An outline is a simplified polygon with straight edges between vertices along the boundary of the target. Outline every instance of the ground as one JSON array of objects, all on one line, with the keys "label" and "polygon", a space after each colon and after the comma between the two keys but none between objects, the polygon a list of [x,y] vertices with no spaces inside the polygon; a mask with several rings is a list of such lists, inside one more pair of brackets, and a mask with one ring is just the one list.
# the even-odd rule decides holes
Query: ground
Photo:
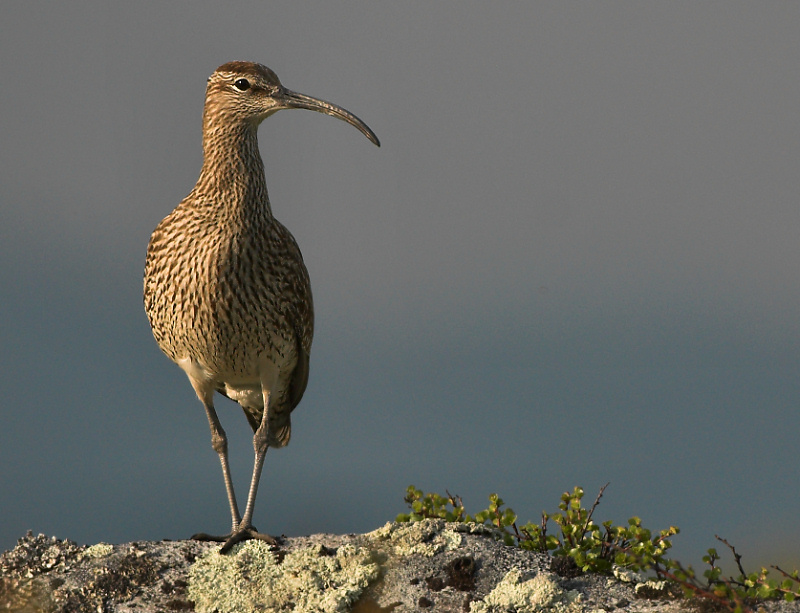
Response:
[{"label": "ground", "polygon": [[[282,539],[280,548],[272,551],[263,542],[251,541],[236,546],[226,557],[219,554],[219,544],[190,541],[135,542],[119,545],[99,544],[89,547],[43,535],[22,537],[16,548],[0,555],[0,611],[17,613],[104,612],[152,613],[173,611],[224,612],[307,612],[404,613],[414,611],[480,613],[649,612],[714,611],[710,604],[683,600],[665,586],[631,574],[619,573],[615,576],[587,575],[561,560],[503,545],[488,528],[472,524],[448,524],[440,519],[408,524],[391,523],[370,533],[358,535],[318,535]],[[800,612],[800,605],[778,602],[761,606],[767,612]]]}]

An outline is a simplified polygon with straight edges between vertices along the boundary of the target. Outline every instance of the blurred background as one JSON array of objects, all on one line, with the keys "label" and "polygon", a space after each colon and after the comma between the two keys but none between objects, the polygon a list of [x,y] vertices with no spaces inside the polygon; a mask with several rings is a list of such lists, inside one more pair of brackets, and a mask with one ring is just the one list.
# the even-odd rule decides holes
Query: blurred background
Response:
[{"label": "blurred background", "polygon": [[[4,8],[0,102],[0,306],[3,388],[0,435],[0,550],[11,548],[27,529],[87,543],[187,537],[196,531],[223,532],[230,526],[224,487],[205,416],[183,372],[158,351],[141,305],[142,268],[150,231],[193,187],[201,167],[201,118],[206,77],[219,65],[233,59],[260,61],[275,70],[287,87],[340,104],[368,122],[383,142],[379,150],[346,123],[312,112],[280,112],[261,125],[260,141],[274,213],[298,239],[311,275],[317,315],[309,388],[295,414],[291,446],[268,454],[254,520],[260,530],[287,535],[372,531],[403,511],[406,486],[460,495],[474,513],[497,491],[525,522],[556,510],[560,494],[580,484],[590,505],[601,485],[611,481],[594,519],[621,522],[636,514],[653,530],[678,525],[673,556],[696,567],[717,533],[737,546],[747,570],[774,563],[798,566],[799,299],[800,5],[790,3],[302,2],[181,2],[168,3],[15,3]],[[252,465],[252,434],[239,407],[220,397],[217,408],[229,436],[234,478],[243,497]]]}]

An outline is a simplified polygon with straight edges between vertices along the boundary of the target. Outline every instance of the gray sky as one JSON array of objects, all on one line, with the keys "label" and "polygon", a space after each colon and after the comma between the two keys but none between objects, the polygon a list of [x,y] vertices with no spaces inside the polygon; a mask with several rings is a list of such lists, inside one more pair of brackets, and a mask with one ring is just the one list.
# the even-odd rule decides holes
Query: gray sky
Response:
[{"label": "gray sky", "polygon": [[[498,491],[526,522],[555,509],[561,492],[581,484],[589,504],[600,486],[611,481],[596,518],[621,522],[638,514],[651,529],[680,525],[674,555],[697,566],[717,533],[732,541],[752,567],[775,562],[798,565],[798,464],[800,188],[800,5],[788,3],[229,2],[91,3],[17,3],[4,9],[0,103],[0,224],[3,402],[0,435],[0,550],[30,529],[84,542],[176,538],[229,527],[223,483],[203,411],[183,373],[157,350],[141,306],[141,275],[149,233],[192,188],[202,165],[200,131],[205,79],[219,64],[236,59],[258,60],[274,69],[287,87],[340,104],[365,120],[383,141],[379,150],[346,123],[309,112],[281,112],[261,125],[260,140],[274,213],[296,235],[310,271],[318,318],[308,392],[295,413],[292,445],[268,454],[254,521],[272,534],[373,530],[402,511],[405,486],[460,493],[473,512],[486,506],[488,493]],[[234,478],[243,496],[252,461],[251,432],[239,408],[220,398],[217,409],[231,440]]]}]

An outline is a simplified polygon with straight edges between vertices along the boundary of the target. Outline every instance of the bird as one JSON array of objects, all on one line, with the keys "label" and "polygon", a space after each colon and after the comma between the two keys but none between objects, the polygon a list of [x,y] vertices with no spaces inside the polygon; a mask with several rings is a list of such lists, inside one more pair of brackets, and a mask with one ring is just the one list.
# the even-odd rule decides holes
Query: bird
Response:
[{"label": "bird", "polygon": [[[222,554],[240,542],[254,538],[276,546],[277,539],[256,529],[251,522],[267,448],[285,448],[291,436],[291,414],[303,397],[309,377],[309,360],[314,328],[314,311],[309,275],[300,250],[292,234],[273,216],[256,134],[262,121],[281,109],[305,109],[333,116],[354,126],[378,147],[379,139],[362,120],[340,106],[287,89],[271,69],[255,62],[233,61],[219,66],[207,80],[203,118],[203,164],[195,187],[157,226],[149,239],[144,272],[143,305],[159,349],[183,370],[204,407],[211,432],[211,443],[220,460],[231,516],[231,533],[220,536],[198,533],[191,538],[223,542]],[[214,405],[215,391],[240,405],[253,432],[254,463],[244,514],[240,515],[228,460],[228,442]]]}]

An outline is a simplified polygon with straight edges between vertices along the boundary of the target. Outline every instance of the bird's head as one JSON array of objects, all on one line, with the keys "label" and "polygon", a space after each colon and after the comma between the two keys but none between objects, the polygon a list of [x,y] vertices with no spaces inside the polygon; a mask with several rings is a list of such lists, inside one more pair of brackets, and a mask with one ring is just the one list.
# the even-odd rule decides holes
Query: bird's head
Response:
[{"label": "bird's head", "polygon": [[250,62],[234,61],[222,65],[209,77],[206,92],[205,113],[207,118],[213,121],[218,119],[228,123],[249,124],[255,126],[278,110],[299,108],[320,112],[343,120],[357,128],[375,145],[380,146],[380,142],[372,130],[360,119],[348,111],[329,102],[292,91],[284,87],[275,73],[266,66]]}]

